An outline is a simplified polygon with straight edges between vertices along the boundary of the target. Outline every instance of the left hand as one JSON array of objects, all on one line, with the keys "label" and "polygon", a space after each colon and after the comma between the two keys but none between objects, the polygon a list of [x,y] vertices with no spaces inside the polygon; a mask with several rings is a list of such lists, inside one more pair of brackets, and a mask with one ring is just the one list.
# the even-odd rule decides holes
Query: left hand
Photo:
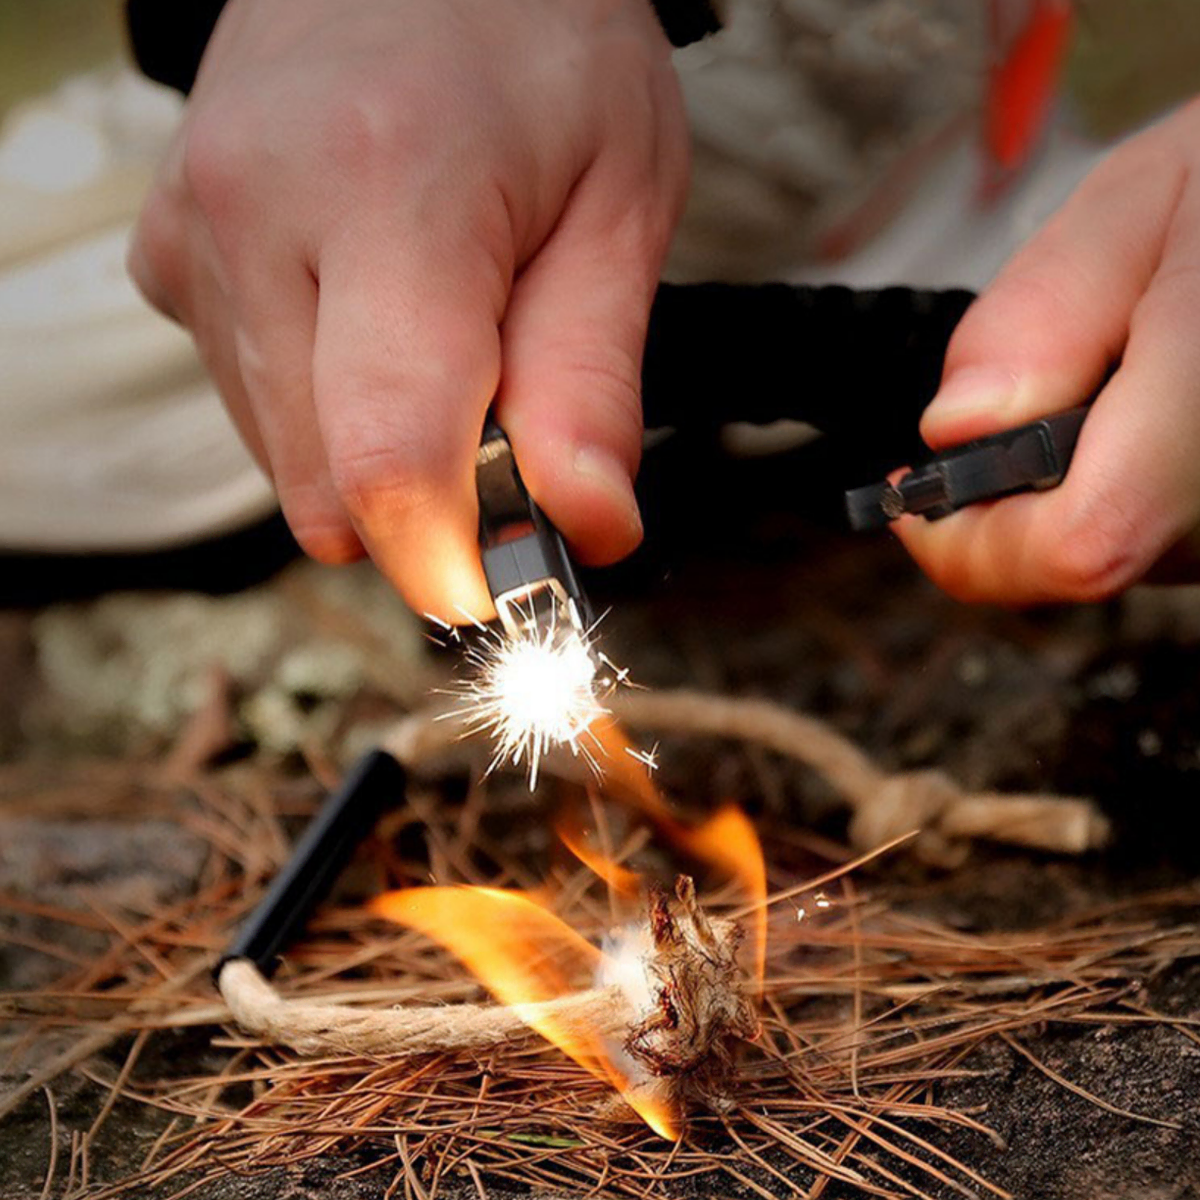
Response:
[{"label": "left hand", "polygon": [[921,420],[922,436],[935,451],[1072,407],[1094,392],[1113,363],[1120,362],[1086,419],[1069,473],[1060,488],[963,510],[940,522],[903,518],[894,528],[915,559],[934,581],[959,599],[1013,604],[1097,600],[1116,594],[1142,578],[1200,524],[1200,103],[1198,99],[1112,152],[971,307],[951,340],[940,390]]}]

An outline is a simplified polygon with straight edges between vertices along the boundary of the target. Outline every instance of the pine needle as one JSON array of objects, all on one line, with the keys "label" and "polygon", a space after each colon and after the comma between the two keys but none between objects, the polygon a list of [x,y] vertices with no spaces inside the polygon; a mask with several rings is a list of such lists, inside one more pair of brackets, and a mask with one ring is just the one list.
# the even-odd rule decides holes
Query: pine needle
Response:
[{"label": "pine needle", "polygon": [[[320,1158],[343,1158],[343,1177],[380,1172],[379,1194],[433,1200],[458,1176],[486,1200],[493,1185],[508,1183],[588,1195],[658,1200],[678,1190],[820,1200],[832,1181],[873,1197],[919,1200],[940,1189],[1005,1196],[983,1173],[939,1145],[941,1130],[955,1128],[999,1144],[983,1120],[939,1105],[942,1085],[977,1073],[970,1057],[988,1044],[1008,1044],[1055,1083],[1114,1115],[1178,1130],[1178,1123],[1133,1113],[1095,1096],[1050,1068],[1022,1041],[1051,1023],[1161,1024],[1195,1040],[1197,1022],[1159,1015],[1133,1002],[1131,989],[1174,961],[1200,954],[1193,887],[1092,907],[1039,930],[971,934],[904,913],[861,876],[834,908],[799,923],[789,903],[896,851],[907,838],[814,874],[811,844],[766,832],[775,880],[805,880],[770,894],[762,1037],[742,1049],[713,1111],[697,1105],[683,1137],[669,1145],[623,1114],[609,1087],[537,1041],[490,1052],[485,1062],[445,1054],[420,1060],[300,1059],[232,1030],[208,979],[213,955],[259,897],[284,850],[267,767],[204,776],[187,799],[164,793],[210,841],[210,856],[197,891],[153,914],[72,912],[0,895],[0,910],[71,924],[110,938],[109,948],[88,962],[67,960],[65,976],[41,992],[0,998],[6,1017],[27,1033],[30,1077],[0,1101],[0,1117],[44,1089],[50,1106],[51,1154],[41,1192],[113,1200],[170,1192],[179,1199],[228,1171],[249,1175]],[[548,843],[529,851],[527,821],[512,822],[512,843],[485,831],[480,787],[457,804],[430,790],[387,818],[365,851],[374,887],[418,882],[430,865],[412,860],[411,830],[424,829],[443,881],[493,885],[556,878],[556,909],[578,931],[597,943],[620,912],[578,864],[560,865]],[[368,1005],[479,999],[479,987],[451,955],[414,934],[382,926],[353,898],[324,906],[305,941],[292,949],[279,986],[290,995]],[[73,1130],[66,1184],[59,1182],[59,1118],[50,1087],[59,1076],[82,1067],[121,1038],[133,1037],[117,1076],[102,1085],[88,1130]],[[165,1124],[125,1179],[90,1182],[118,1098],[155,1108]],[[208,1027],[225,1058],[215,1069],[169,1080],[146,1074],[147,1050],[172,1030]],[[618,819],[605,834],[616,854],[640,842]]]}]

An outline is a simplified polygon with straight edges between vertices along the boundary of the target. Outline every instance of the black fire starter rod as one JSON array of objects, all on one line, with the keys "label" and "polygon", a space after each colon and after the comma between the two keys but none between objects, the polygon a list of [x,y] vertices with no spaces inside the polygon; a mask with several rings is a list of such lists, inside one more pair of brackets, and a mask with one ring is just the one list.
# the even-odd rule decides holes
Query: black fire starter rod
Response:
[{"label": "black fire starter rod", "polygon": [[374,750],[360,759],[322,805],[301,836],[291,856],[251,915],[243,924],[213,972],[218,980],[224,964],[234,959],[250,959],[266,979],[277,969],[279,951],[301,932],[314,908],[327,894],[358,845],[362,842],[383,810],[398,803],[405,793],[407,775],[400,763],[384,750]]}]

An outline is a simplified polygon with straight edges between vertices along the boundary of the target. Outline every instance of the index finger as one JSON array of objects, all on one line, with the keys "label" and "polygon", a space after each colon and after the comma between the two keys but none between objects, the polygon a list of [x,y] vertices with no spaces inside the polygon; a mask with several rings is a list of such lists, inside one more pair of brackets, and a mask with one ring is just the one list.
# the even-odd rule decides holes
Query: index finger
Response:
[{"label": "index finger", "polygon": [[334,484],[371,556],[415,610],[450,621],[489,617],[493,611],[481,568],[477,543],[474,463],[484,417],[499,381],[499,338],[495,309],[478,282],[487,275],[463,253],[456,255],[420,236],[383,254],[367,238],[322,262],[313,368],[314,401]]}]

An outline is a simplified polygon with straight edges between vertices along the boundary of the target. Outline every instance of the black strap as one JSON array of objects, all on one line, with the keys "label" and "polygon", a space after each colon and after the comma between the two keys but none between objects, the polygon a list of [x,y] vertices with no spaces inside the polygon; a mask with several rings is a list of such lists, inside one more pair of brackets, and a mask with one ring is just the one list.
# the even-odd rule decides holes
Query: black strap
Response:
[{"label": "black strap", "polygon": [[899,454],[915,440],[918,417],[936,392],[950,335],[974,297],[967,290],[930,291],[900,287],[861,291],[839,286],[808,287],[776,283],[757,285],[660,285],[652,311],[643,366],[643,402],[646,427],[704,428],[735,421],[766,423],[785,417],[804,421],[827,433],[849,435],[862,444],[894,445]]},{"label": "black strap", "polygon": [[652,0],[658,18],[671,44],[678,48],[694,43],[721,29],[720,21],[710,0]]},{"label": "black strap", "polygon": [[127,27],[134,56],[141,71],[149,78],[186,93],[192,89],[201,59],[226,0],[126,0]]}]

